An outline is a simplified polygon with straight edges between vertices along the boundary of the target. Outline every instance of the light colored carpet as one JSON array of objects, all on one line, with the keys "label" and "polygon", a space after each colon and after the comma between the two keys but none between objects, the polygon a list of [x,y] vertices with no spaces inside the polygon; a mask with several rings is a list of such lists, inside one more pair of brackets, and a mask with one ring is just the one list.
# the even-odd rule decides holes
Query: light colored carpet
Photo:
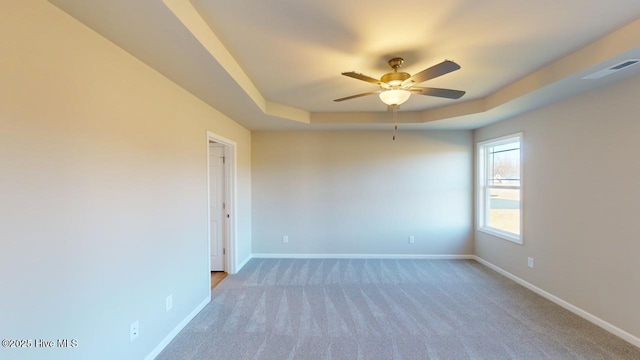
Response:
[{"label": "light colored carpet", "polygon": [[238,274],[229,276],[212,291],[212,300],[162,352],[157,359],[274,359],[345,359],[352,360],[395,359],[411,360],[425,359],[640,359],[640,349],[616,337],[474,261],[458,260],[335,260],[253,259]]}]

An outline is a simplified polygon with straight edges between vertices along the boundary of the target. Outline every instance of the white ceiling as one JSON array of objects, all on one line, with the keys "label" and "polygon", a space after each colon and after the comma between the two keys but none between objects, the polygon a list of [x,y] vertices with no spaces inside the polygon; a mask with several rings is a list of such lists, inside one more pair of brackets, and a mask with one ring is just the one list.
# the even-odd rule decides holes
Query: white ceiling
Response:
[{"label": "white ceiling", "polygon": [[420,85],[465,90],[467,95],[457,100],[414,95],[402,106],[399,120],[405,129],[473,129],[640,73],[640,64],[599,80],[581,80],[583,76],[630,58],[640,58],[640,0],[562,0],[515,1],[511,0],[388,1],[302,0],[295,1],[161,0],[134,1],[126,0],[49,0],[54,4],[214,107],[250,129],[369,129],[388,128],[392,118],[376,95],[337,103],[333,99],[375,90],[377,86],[340,75],[344,71],[355,71],[377,78],[390,70],[386,61],[394,56],[405,58],[403,70],[412,74],[448,59],[461,64],[461,69]]}]

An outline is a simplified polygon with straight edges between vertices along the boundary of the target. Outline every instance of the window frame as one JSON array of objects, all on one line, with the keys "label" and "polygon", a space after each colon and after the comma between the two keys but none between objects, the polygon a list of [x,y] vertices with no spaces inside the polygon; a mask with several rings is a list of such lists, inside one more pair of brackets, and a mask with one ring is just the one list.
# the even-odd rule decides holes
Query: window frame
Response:
[{"label": "window frame", "polygon": [[[481,232],[485,233],[522,245],[524,244],[524,238],[523,234],[524,224],[523,208],[524,200],[523,196],[524,192],[523,159],[523,132],[512,134],[477,142],[476,152],[477,150],[476,187],[477,198],[476,207],[476,229]],[[488,174],[488,148],[517,141],[520,143],[520,157],[519,161],[520,171],[520,183],[519,188],[520,192],[519,207],[519,234],[514,233],[501,229],[489,226],[487,217],[489,202],[487,201],[489,194],[491,188],[487,186]]]}]

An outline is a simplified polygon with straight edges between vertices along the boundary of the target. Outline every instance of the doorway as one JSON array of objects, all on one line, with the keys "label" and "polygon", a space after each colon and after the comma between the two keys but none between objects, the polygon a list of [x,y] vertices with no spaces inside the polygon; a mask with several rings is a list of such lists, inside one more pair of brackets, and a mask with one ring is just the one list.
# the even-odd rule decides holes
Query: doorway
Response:
[{"label": "doorway", "polygon": [[236,167],[236,143],[213,133],[207,132],[207,169],[208,191],[208,248],[209,268],[211,272],[222,272],[230,274],[235,273],[236,267],[235,253],[236,247],[236,223],[235,219],[236,199],[235,191],[236,187],[235,181]]},{"label": "doorway", "polygon": [[209,142],[209,149],[209,216],[210,266],[210,271],[215,272],[225,271],[226,255],[227,232],[226,215],[226,201],[225,168],[226,162],[224,145],[214,142]]}]

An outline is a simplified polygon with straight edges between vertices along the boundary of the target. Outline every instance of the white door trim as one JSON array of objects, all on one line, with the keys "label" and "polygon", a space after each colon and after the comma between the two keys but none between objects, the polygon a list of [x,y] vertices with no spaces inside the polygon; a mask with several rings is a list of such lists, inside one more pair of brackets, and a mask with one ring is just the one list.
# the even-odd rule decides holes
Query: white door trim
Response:
[{"label": "white door trim", "polygon": [[209,221],[210,217],[210,197],[209,188],[210,184],[209,153],[209,145],[210,141],[216,142],[225,146],[225,194],[226,210],[229,215],[227,219],[227,233],[224,246],[226,250],[225,257],[225,271],[229,274],[235,274],[238,268],[236,252],[237,238],[236,203],[237,195],[236,191],[237,167],[237,144],[233,141],[209,131],[207,131],[207,137],[206,141],[207,151],[207,223],[208,230],[207,233],[208,237],[207,246],[208,269],[211,269],[210,256],[211,248],[210,244],[211,230]]}]

